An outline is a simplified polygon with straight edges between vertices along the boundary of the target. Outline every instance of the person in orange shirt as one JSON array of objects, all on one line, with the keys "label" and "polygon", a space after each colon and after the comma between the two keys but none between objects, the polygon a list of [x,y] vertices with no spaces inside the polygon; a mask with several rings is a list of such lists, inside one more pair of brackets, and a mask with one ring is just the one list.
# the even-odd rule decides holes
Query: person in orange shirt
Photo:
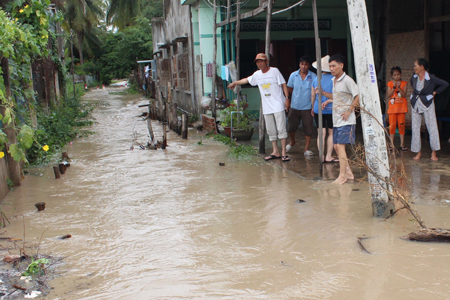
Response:
[{"label": "person in orange shirt", "polygon": [[406,96],[406,88],[407,82],[401,80],[401,74],[402,76],[401,67],[395,66],[391,69],[392,81],[387,83],[388,89],[387,93],[388,105],[389,125],[390,125],[389,129],[391,144],[391,150],[395,149],[394,144],[394,138],[397,126],[398,127],[400,136],[401,147],[400,149],[407,152],[408,148],[404,146],[405,128],[405,116],[408,111]]}]

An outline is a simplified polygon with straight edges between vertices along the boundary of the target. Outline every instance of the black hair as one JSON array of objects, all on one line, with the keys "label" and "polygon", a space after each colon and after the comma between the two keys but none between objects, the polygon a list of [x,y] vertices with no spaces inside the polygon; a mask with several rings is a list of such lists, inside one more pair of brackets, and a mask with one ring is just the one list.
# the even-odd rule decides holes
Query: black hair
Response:
[{"label": "black hair", "polygon": [[301,57],[300,57],[299,61],[299,65],[301,62],[305,62],[309,63],[310,67],[312,64],[312,60],[309,56],[305,55]]},{"label": "black hair", "polygon": [[418,65],[423,66],[426,71],[430,70],[429,69],[429,62],[424,58],[418,58],[417,61]]},{"label": "black hair", "polygon": [[334,55],[330,57],[329,62],[336,61],[338,63],[340,63],[345,64],[345,60],[343,56],[339,53],[338,54],[334,54]]},{"label": "black hair", "polygon": [[397,72],[402,73],[402,71],[400,67],[396,66],[395,66],[391,68],[391,74],[392,76],[394,71],[399,71]]}]

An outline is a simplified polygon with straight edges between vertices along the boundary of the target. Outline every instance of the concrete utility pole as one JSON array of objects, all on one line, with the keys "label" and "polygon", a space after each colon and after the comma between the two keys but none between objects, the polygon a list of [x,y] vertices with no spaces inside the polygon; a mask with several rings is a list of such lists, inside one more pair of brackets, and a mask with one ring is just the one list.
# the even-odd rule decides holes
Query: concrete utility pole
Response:
[{"label": "concrete utility pole", "polygon": [[375,68],[367,13],[365,0],[347,0],[348,12],[352,41],[357,81],[359,89],[362,125],[364,137],[364,142],[367,168],[369,173],[368,176],[372,199],[373,216],[378,217],[385,217],[389,215],[393,209],[393,203],[389,201],[388,195],[386,191],[389,187],[385,181],[390,176],[385,134],[383,126],[381,109]]}]

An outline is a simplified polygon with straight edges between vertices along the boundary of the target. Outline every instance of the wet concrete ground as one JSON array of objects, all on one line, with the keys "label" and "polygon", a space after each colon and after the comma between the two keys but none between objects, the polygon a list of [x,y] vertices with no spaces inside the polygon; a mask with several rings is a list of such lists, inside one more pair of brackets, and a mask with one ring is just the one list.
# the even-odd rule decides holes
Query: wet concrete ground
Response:
[{"label": "wet concrete ground", "polygon": [[[429,145],[429,141],[422,137],[422,158],[417,161],[412,158],[417,154],[410,151],[401,151],[398,133],[395,138],[396,151],[392,152],[389,157],[391,164],[394,160],[398,166],[403,165],[407,174],[410,178],[412,182],[412,190],[414,197],[419,198],[424,201],[429,200],[435,200],[440,201],[450,199],[450,144],[445,140],[441,141],[441,150],[437,152],[439,159],[437,162],[431,160],[431,151]],[[323,164],[322,173],[319,158],[319,153],[317,145],[317,130],[314,131],[309,149],[314,152],[314,156],[304,156],[305,141],[302,127],[297,130],[296,137],[296,144],[287,155],[291,158],[289,162],[283,162],[280,160],[271,160],[270,163],[296,173],[303,178],[311,180],[334,181],[339,174],[339,163],[329,163]],[[353,161],[352,168],[357,182],[364,179],[366,172],[362,169],[355,166],[355,161]],[[259,135],[256,129],[250,142],[241,142],[245,144],[250,144],[257,148],[259,147]],[[270,154],[272,150],[271,145],[266,135],[266,154]],[[405,135],[405,146],[410,148],[411,135]],[[357,144],[363,144],[363,138],[361,133],[357,137]],[[354,149],[347,147],[347,153],[349,157],[354,154]],[[338,156],[333,151],[334,158]],[[278,143],[280,150],[282,145]]]},{"label": "wet concrete ground", "polygon": [[[12,222],[3,234],[15,238],[26,237],[26,248],[64,258],[65,265],[60,268],[61,275],[48,283],[53,287],[48,299],[282,299],[335,299],[339,300],[384,299],[447,299],[450,293],[449,244],[404,242],[400,237],[418,228],[406,212],[386,221],[372,218],[369,189],[366,182],[354,182],[339,186],[329,184],[338,166],[331,164],[327,180],[317,180],[317,155],[307,161],[297,146],[290,154],[292,161],[284,164],[279,161],[265,162],[257,156],[241,161],[230,157],[228,146],[204,138],[204,134],[191,128],[188,140],[183,140],[172,132],[168,133],[169,147],[165,150],[130,150],[134,131],[138,140],[144,144],[147,139],[146,124],[135,117],[143,111],[137,106],[146,102],[142,97],[108,94],[108,90],[93,90],[84,98],[101,103],[95,112],[97,124],[88,129],[96,134],[78,139],[66,149],[73,160],[68,172],[58,180],[53,178],[51,166],[32,169],[21,187],[10,192],[1,206]],[[410,191],[419,195],[416,206],[428,226],[450,228],[450,196],[445,198],[447,177],[450,173],[442,154],[440,162],[432,163],[426,160],[406,166],[415,174],[415,189]],[[48,203],[45,211],[37,214],[34,204],[41,201]],[[156,137],[162,136],[161,126],[156,120],[153,124]],[[370,254],[362,251],[356,237],[368,237],[362,242]],[[73,237],[62,241],[57,238],[69,233]],[[405,160],[413,155],[404,152]]]}]

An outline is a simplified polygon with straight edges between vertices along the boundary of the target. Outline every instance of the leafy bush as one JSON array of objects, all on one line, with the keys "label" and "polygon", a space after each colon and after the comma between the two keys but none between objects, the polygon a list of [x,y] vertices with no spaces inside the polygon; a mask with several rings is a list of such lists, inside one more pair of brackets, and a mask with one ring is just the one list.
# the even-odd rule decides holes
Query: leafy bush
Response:
[{"label": "leafy bush", "polygon": [[[57,107],[49,113],[41,112],[37,114],[38,126],[35,137],[37,142],[29,150],[27,154],[28,161],[32,164],[40,164],[46,162],[51,155],[61,149],[66,144],[76,138],[79,134],[79,128],[85,126],[93,125],[92,116],[92,112],[94,108],[94,105],[80,100],[80,98],[75,98],[68,96],[61,106]],[[48,145],[48,151],[42,152],[39,144],[44,144]]]},{"label": "leafy bush", "polygon": [[248,107],[247,103],[241,103],[240,106],[241,106],[240,110],[243,114],[239,114],[239,123],[238,120],[238,114],[233,112],[237,112],[237,106],[234,104],[229,105],[229,106],[221,111],[221,125],[224,127],[231,127],[231,119],[234,129],[241,129],[247,131],[253,130],[252,121],[249,116],[247,108]]}]

